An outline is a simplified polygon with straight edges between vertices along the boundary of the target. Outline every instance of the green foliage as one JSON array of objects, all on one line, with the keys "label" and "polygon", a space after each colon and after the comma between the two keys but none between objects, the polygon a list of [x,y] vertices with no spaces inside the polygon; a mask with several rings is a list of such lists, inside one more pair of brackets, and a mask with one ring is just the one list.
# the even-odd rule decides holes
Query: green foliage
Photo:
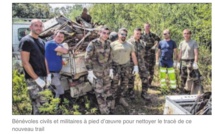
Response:
[{"label": "green foliage", "polygon": [[58,105],[60,101],[59,98],[54,98],[54,97],[51,91],[49,90],[46,90],[39,92],[40,98],[44,104],[39,107],[39,109],[40,113],[49,115],[53,115],[57,114],[58,109]]},{"label": "green foliage", "polygon": [[51,16],[51,7],[47,4],[42,4],[26,3],[13,3],[12,8],[12,13],[13,17],[22,18],[33,18],[46,19],[51,18],[53,17],[53,13]]},{"label": "green foliage", "polygon": [[[98,22],[105,25],[109,27],[114,31],[118,31],[119,28],[124,27],[128,29],[129,35],[133,34],[133,29],[137,27],[143,27],[144,22],[149,22],[151,25],[151,31],[155,33],[162,38],[162,31],[165,29],[169,29],[171,33],[171,37],[178,45],[183,39],[182,32],[185,28],[189,28],[192,32],[192,37],[198,44],[200,46],[199,51],[199,67],[202,74],[205,78],[203,82],[203,86],[207,88],[208,91],[211,87],[211,53],[210,49],[205,46],[211,47],[211,37],[212,28],[211,19],[212,19],[211,15],[212,3],[202,3],[180,4],[176,4],[172,3],[170,4],[166,3],[158,4],[151,4],[145,3],[143,4],[94,4],[90,9],[90,13],[92,17],[94,22]],[[155,77],[156,82],[159,79],[157,74]]]},{"label": "green foliage", "polygon": [[74,106],[73,104],[73,110],[74,108],[73,114],[76,115],[81,115],[81,113],[77,110],[79,109],[79,105],[75,104]]},{"label": "green foliage", "polygon": [[80,16],[82,12],[83,8],[83,6],[78,4],[76,5],[75,5],[72,7],[71,7],[69,11],[65,16],[71,19],[71,20],[75,21],[75,17]]},{"label": "green foliage", "polygon": [[94,4],[90,9],[90,13],[94,22],[98,22],[106,25],[117,32],[119,28],[124,27],[128,29],[130,36],[133,32],[133,29],[137,27],[142,27],[145,22],[149,22],[151,25],[151,31],[155,32],[162,38],[162,31],[167,28],[171,30],[172,39],[176,41],[177,45],[182,39],[182,33],[183,29],[188,28],[193,32],[192,36],[194,40],[196,40],[200,45],[204,44],[208,44],[211,40],[211,11],[212,5],[207,3],[201,4],[169,4],[166,3],[162,4]]},{"label": "green foliage", "polygon": [[71,115],[72,113],[72,111],[69,105],[69,103],[68,99],[65,99],[65,97],[63,103],[60,107],[59,105],[59,110],[62,115]]},{"label": "green foliage", "polygon": [[98,113],[98,109],[96,108],[91,108],[90,112],[92,113],[90,114],[97,114]]},{"label": "green foliage", "polygon": [[20,115],[31,114],[32,109],[30,100],[28,94],[26,84],[24,79],[24,75],[20,74],[19,74],[17,70],[13,70],[13,74],[12,87],[13,85],[12,94],[12,113],[16,115]]},{"label": "green foliage", "polygon": [[198,64],[200,72],[204,79],[202,85],[203,83],[203,87],[205,91],[211,91],[212,87],[211,86],[212,82],[211,84],[212,80],[212,61],[211,56],[212,56],[210,51],[208,47],[206,46],[199,46],[199,59]]}]

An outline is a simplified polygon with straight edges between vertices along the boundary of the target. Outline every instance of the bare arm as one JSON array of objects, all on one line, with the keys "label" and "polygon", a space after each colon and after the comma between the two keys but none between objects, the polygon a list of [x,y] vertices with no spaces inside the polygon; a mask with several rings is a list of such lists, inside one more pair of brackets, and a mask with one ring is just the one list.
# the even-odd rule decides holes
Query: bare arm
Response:
[{"label": "bare arm", "polygon": [[29,76],[30,74],[31,78],[35,79],[34,80],[38,78],[37,74],[35,73],[30,63],[29,64],[30,53],[25,51],[21,51],[21,57],[22,63],[24,68],[28,74]]},{"label": "bare arm", "polygon": [[132,52],[131,54],[133,63],[135,64],[133,65],[138,65],[137,60],[137,58],[135,52]]},{"label": "bare arm", "polygon": [[160,54],[160,49],[158,49],[156,55],[156,60],[158,63]]},{"label": "bare arm", "polygon": [[55,47],[55,51],[58,52],[65,54],[69,53],[68,52],[68,50],[60,46],[59,45],[56,49]]},{"label": "bare arm", "polygon": [[174,59],[176,62],[177,58],[177,49],[175,47],[174,52]]},{"label": "bare arm", "polygon": [[182,52],[180,48],[178,56],[178,62],[180,62],[182,56]]},{"label": "bare arm", "polygon": [[198,49],[194,49],[194,55],[195,53],[194,62],[196,62],[197,64],[198,60]]},{"label": "bare arm", "polygon": [[45,57],[45,63],[47,72],[47,76],[50,72],[49,71],[48,64],[46,59]]}]

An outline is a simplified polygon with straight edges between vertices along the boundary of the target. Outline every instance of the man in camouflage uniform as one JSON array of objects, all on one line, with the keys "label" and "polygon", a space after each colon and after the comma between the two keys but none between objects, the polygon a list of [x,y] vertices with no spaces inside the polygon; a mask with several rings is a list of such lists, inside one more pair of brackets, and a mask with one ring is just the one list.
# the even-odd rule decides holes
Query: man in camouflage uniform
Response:
[{"label": "man in camouflage uniform", "polygon": [[178,64],[178,68],[180,68],[181,86],[182,90],[189,91],[191,92],[191,94],[201,93],[202,91],[201,82],[202,78],[200,72],[199,73],[197,62],[198,64],[198,46],[196,42],[197,41],[192,40],[191,37],[191,32],[188,28],[183,31],[183,35],[184,39],[179,45],[179,51],[178,62],[181,62]]},{"label": "man in camouflage uniform", "polygon": [[[134,33],[133,37],[132,37],[127,41],[130,42],[132,44],[135,49],[135,51],[139,67],[139,72],[142,83],[142,90],[141,97],[145,100],[149,101],[150,99],[147,94],[148,86],[148,77],[149,73],[147,69],[146,68],[144,59],[145,49],[145,44],[141,39],[140,41],[141,34],[141,30],[140,28],[136,28],[134,31]],[[129,82],[129,87],[131,91],[133,91],[134,83],[134,75],[131,75],[131,78]],[[131,62],[131,65],[133,65],[133,62]]]},{"label": "man in camouflage uniform", "polygon": [[115,102],[113,98],[113,90],[111,90],[111,81],[110,77],[113,78],[113,73],[111,55],[111,51],[110,42],[111,41],[107,40],[109,35],[109,30],[107,27],[103,27],[100,31],[100,37],[90,42],[86,50],[85,61],[86,59],[86,66],[88,70],[88,80],[93,84],[95,93],[101,114],[110,114],[110,111],[114,108],[111,106],[113,106]]},{"label": "man in camouflage uniform", "polygon": [[142,37],[142,40],[146,43],[145,52],[145,56],[144,56],[146,68],[147,68],[150,74],[149,79],[149,84],[150,86],[153,79],[154,74],[155,58],[155,51],[157,47],[158,43],[160,40],[160,38],[155,34],[151,32],[150,31],[150,25],[149,23],[145,23],[144,26],[144,34],[143,32],[141,39]]},{"label": "man in camouflage uniform", "polygon": [[[114,77],[112,83],[112,89],[115,91],[114,98],[128,110],[128,104],[125,100],[125,97],[128,90],[129,77],[130,73],[132,70],[130,66],[130,54],[132,57],[132,59],[134,63],[134,68],[133,73],[138,73],[137,59],[136,56],[134,48],[131,44],[126,41],[127,34],[127,30],[125,28],[121,28],[118,32],[118,40],[115,40],[117,41],[111,43],[112,53],[113,67],[114,73]],[[119,84],[120,81],[120,86]],[[118,88],[119,85],[119,90]]]},{"label": "man in camouflage uniform", "polygon": [[45,43],[41,38],[40,40],[39,35],[42,31],[43,25],[41,21],[42,20],[34,19],[31,21],[30,30],[31,30],[29,35],[27,35],[21,39],[19,47],[20,47],[20,50],[21,58],[25,74],[25,78],[27,83],[27,86],[32,105],[32,114],[36,115],[41,114],[39,111],[39,107],[45,103],[45,101],[41,95],[39,95],[39,92],[43,91],[45,86],[46,85],[50,85],[51,81],[51,75],[49,72],[46,59],[45,56],[45,49],[44,47]]}]

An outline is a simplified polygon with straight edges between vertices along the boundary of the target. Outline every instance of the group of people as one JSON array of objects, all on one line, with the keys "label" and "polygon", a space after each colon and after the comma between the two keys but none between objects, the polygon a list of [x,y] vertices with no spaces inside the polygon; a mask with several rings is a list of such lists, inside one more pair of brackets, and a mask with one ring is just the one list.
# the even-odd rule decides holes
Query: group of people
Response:
[{"label": "group of people", "polygon": [[[191,70],[198,68],[197,61],[198,63],[198,46],[194,40],[191,40],[191,32],[188,28],[183,31],[184,40],[179,45],[179,53],[177,56],[176,43],[170,39],[170,31],[167,29],[163,31],[164,40],[160,41],[160,38],[155,34],[150,31],[150,23],[144,23],[144,31],[140,28],[135,28],[133,35],[130,39],[127,40],[128,31],[124,28],[119,29],[117,34],[116,32],[110,36],[110,29],[106,27],[102,27],[99,32],[99,37],[91,41],[86,48],[85,61],[86,67],[88,71],[88,75],[87,77],[89,81],[93,86],[99,109],[101,114],[113,114],[114,112],[116,103],[122,104],[127,110],[129,106],[124,97],[130,96],[131,100],[135,98],[133,93],[134,81],[134,75],[139,73],[142,83],[142,90],[141,97],[146,101],[150,101],[150,98],[147,93],[148,87],[151,86],[154,74],[154,68],[155,64],[160,65],[161,89],[167,89],[166,78],[166,73],[168,72],[170,83],[170,88],[174,90],[177,88],[174,65],[176,66],[180,66],[181,74],[181,84],[184,89],[190,86],[186,86],[187,81],[193,80],[190,74]],[[55,32],[52,40],[45,43],[39,36],[42,32],[43,24],[41,20],[37,19],[32,19],[30,26],[30,33],[21,39],[20,44],[20,48],[21,58],[24,70],[25,77],[33,109],[31,114],[40,114],[38,107],[44,103],[38,93],[51,85],[54,86],[55,96],[60,98],[65,93],[60,81],[60,73],[62,66],[62,54],[66,54],[69,50],[62,45],[65,36],[63,31],[59,30]],[[155,57],[156,51],[157,49],[157,54]]]},{"label": "group of people", "polygon": [[[127,110],[129,106],[125,99],[128,95],[131,99],[135,99],[134,92],[134,78],[135,74],[139,74],[142,82],[142,90],[141,97],[146,101],[151,101],[147,93],[148,87],[151,86],[154,74],[154,69],[155,65],[159,66],[160,86],[161,91],[165,94],[170,92],[169,89],[176,93],[178,87],[176,77],[175,68],[180,69],[181,83],[181,91],[199,91],[202,89],[196,89],[196,85],[200,85],[200,76],[197,63],[198,61],[198,44],[193,40],[191,40],[191,31],[188,29],[184,29],[183,32],[184,41],[181,42],[178,49],[175,41],[172,40],[170,30],[166,29],[163,32],[163,41],[155,34],[150,31],[150,23],[144,23],[144,31],[140,28],[135,28],[132,37],[126,41],[128,31],[124,28],[119,29],[117,34],[115,31],[110,33],[110,29],[106,27],[101,27],[98,38],[90,42],[87,48],[85,57],[86,61],[86,66],[88,70],[88,79],[93,85],[99,107],[101,114],[113,114],[116,103],[122,104]],[[199,74],[198,78],[192,75],[193,70]],[[166,80],[168,74],[169,81]]]},{"label": "group of people", "polygon": [[43,25],[42,21],[38,19],[34,19],[31,21],[30,28],[30,33],[21,39],[19,47],[20,47],[20,50],[21,58],[24,70],[25,77],[29,94],[32,104],[32,114],[40,114],[39,110],[39,106],[43,105],[44,102],[39,93],[40,92],[47,88],[51,85],[54,87],[55,95],[56,97],[60,97],[64,94],[64,90],[61,84],[59,72],[61,71],[62,65],[62,56],[60,55],[68,53],[68,49],[67,49],[61,45],[63,44],[61,44],[64,40],[64,32],[59,30],[54,33],[54,35],[53,40],[49,41],[45,43],[39,36],[42,33]]}]

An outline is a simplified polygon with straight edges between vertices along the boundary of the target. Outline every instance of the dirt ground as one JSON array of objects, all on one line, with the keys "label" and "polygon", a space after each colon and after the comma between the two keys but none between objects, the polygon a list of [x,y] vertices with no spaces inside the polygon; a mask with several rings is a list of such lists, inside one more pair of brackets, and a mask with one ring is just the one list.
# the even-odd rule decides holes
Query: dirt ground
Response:
[{"label": "dirt ground", "polygon": [[[147,102],[142,99],[143,98],[137,97],[136,96],[135,100],[131,100],[131,99],[127,97],[126,100],[128,102],[129,106],[129,110],[128,114],[131,115],[161,115],[163,114],[163,110],[165,101],[165,96],[161,94],[161,93],[158,89],[158,88],[154,86],[148,89],[148,93],[151,99],[151,102]],[[122,115],[126,114],[124,109],[123,106],[119,105],[116,106],[115,115]]]}]

